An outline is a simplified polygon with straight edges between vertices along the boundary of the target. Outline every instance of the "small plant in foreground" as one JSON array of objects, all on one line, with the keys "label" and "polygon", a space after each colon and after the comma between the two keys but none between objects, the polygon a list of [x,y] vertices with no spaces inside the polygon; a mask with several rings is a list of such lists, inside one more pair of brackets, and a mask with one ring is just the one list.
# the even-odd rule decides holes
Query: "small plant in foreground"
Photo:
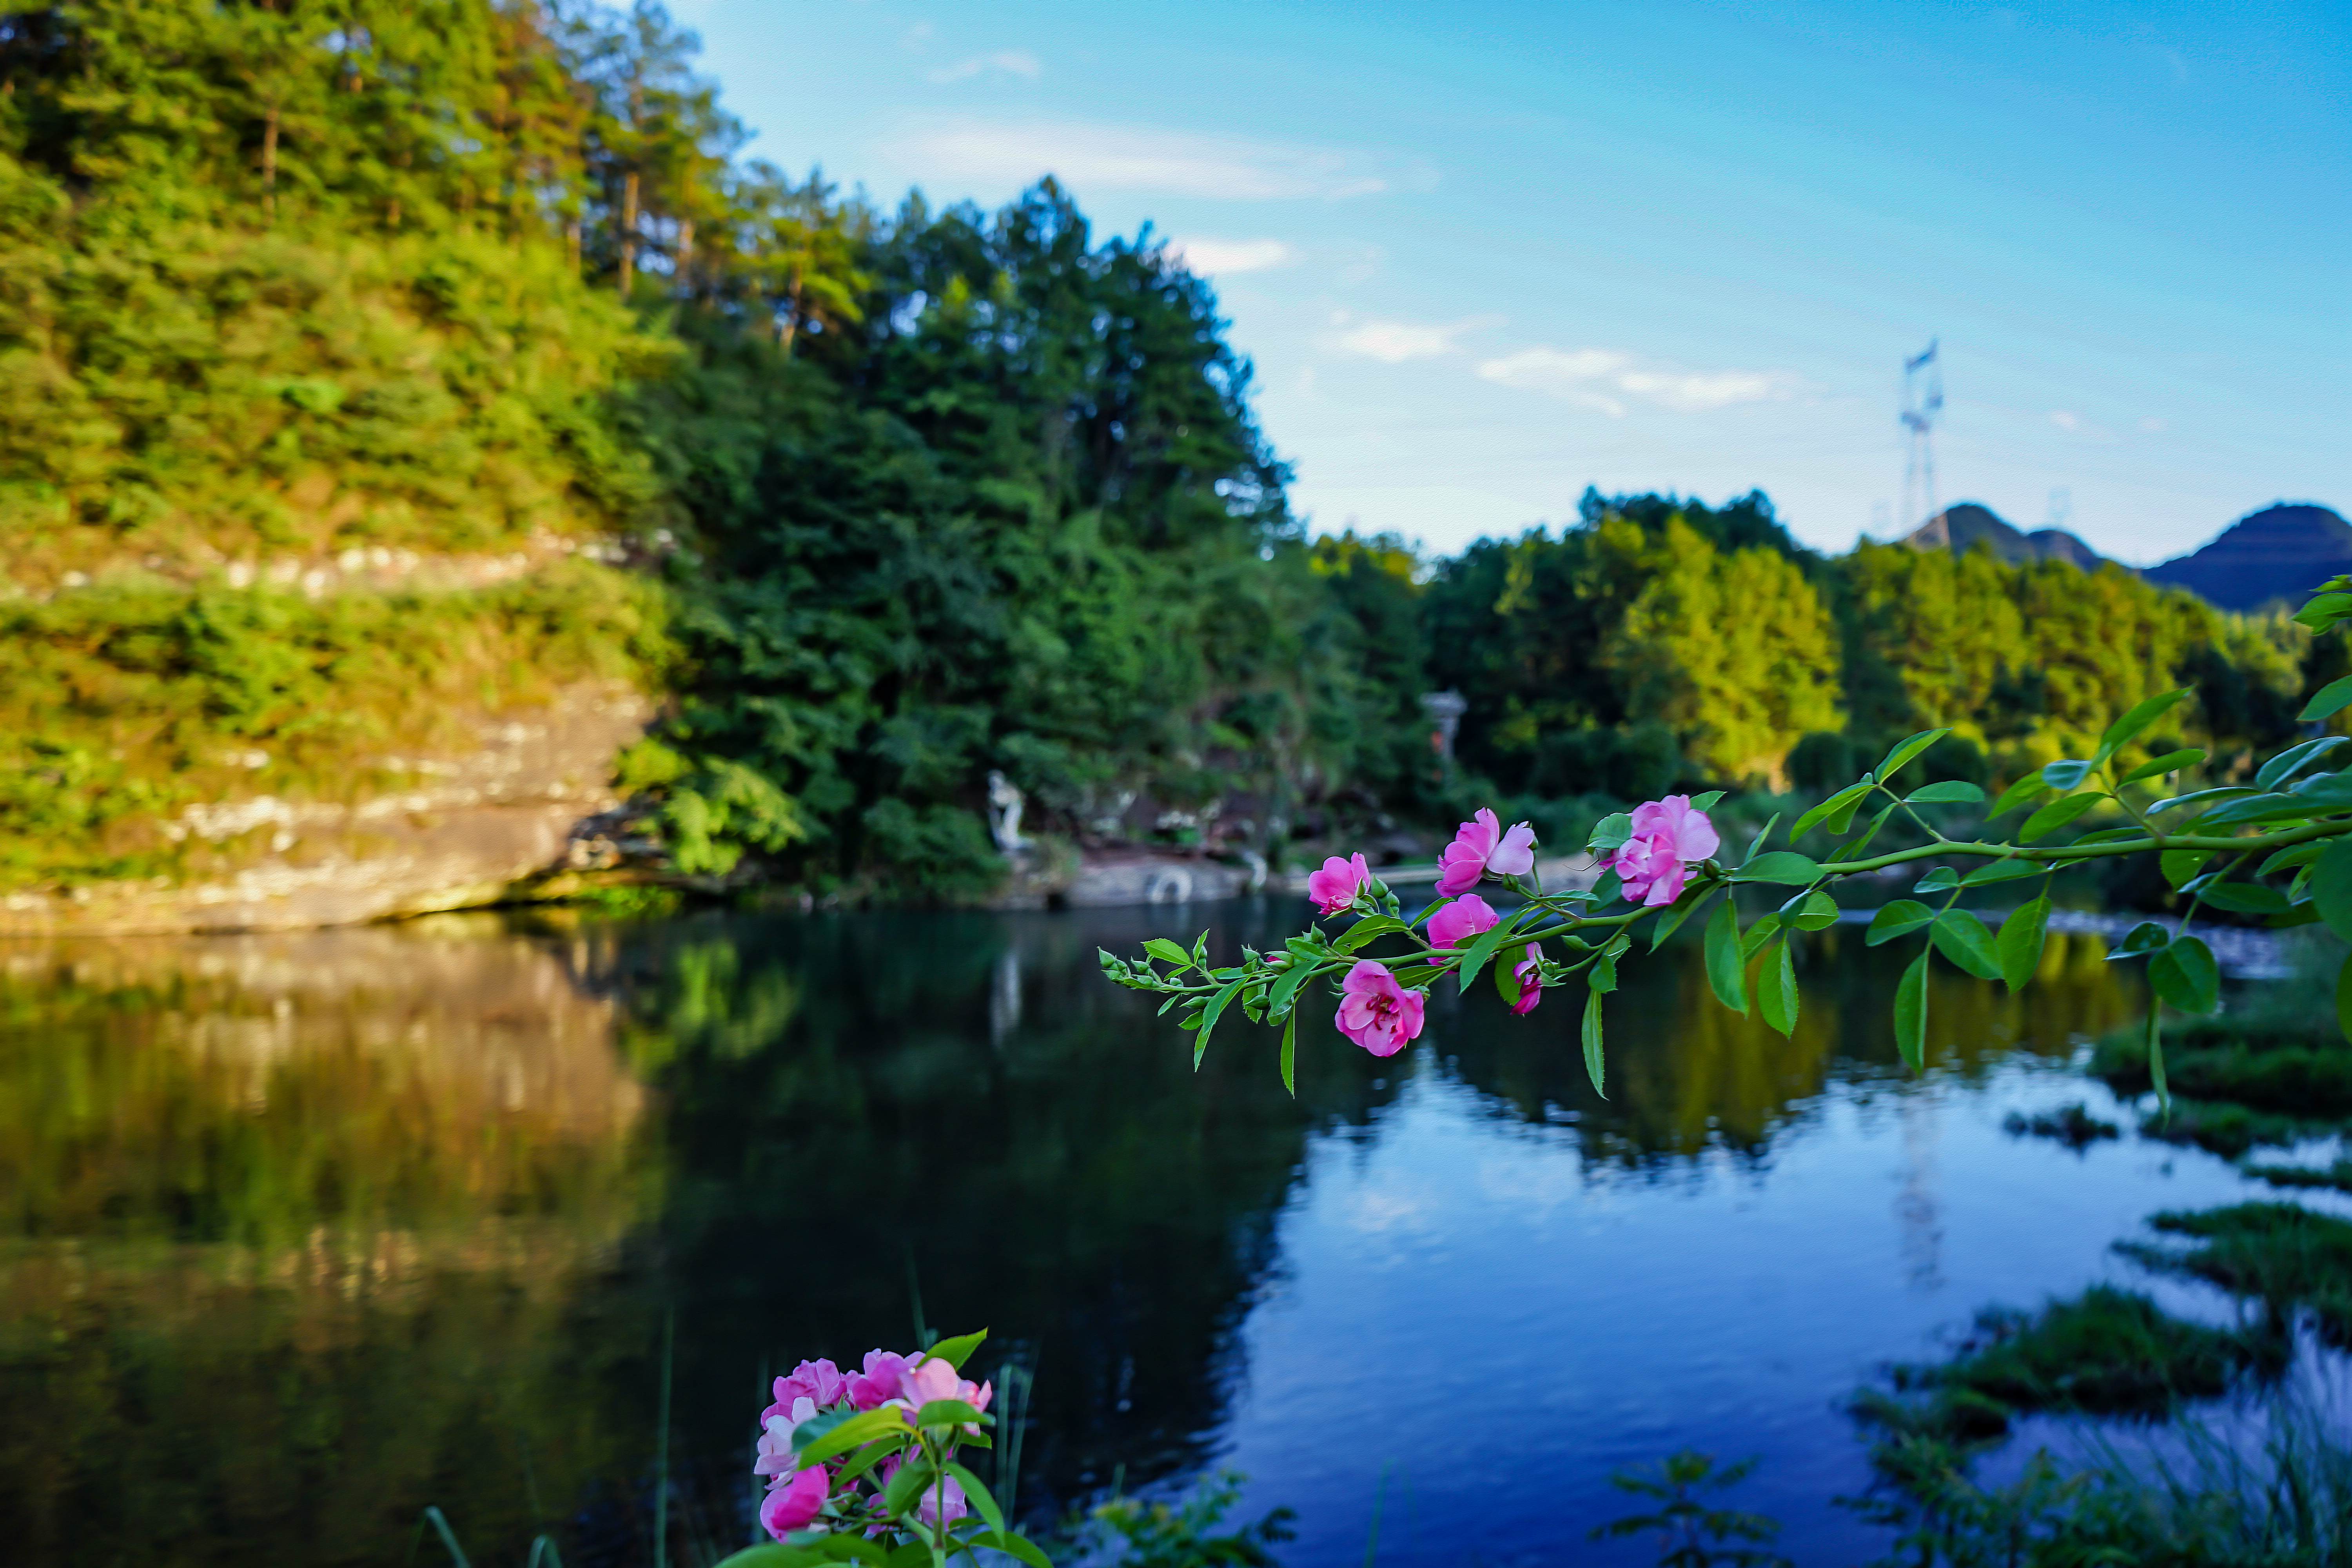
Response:
[{"label": "small plant in foreground", "polygon": [[1278,1507],[1258,1521],[1222,1534],[1214,1531],[1238,1499],[1244,1476],[1226,1468],[1203,1479],[1190,1494],[1174,1503],[1119,1496],[1093,1507],[1076,1533],[1081,1560],[1106,1568],[1272,1568],[1276,1561],[1272,1548],[1293,1538],[1293,1510]]},{"label": "small plant in foreground", "polygon": [[1713,1457],[1685,1448],[1649,1469],[1620,1469],[1610,1478],[1615,1488],[1657,1504],[1649,1511],[1625,1516],[1592,1530],[1591,1540],[1601,1541],[1656,1532],[1660,1542],[1659,1568],[1786,1568],[1791,1560],[1767,1549],[1780,1531],[1778,1521],[1758,1513],[1709,1506],[1700,1495],[1731,1489],[1753,1472],[1759,1461],[1753,1458],[1718,1468]]},{"label": "small plant in foreground", "polygon": [[773,1384],[774,1403],[763,1412],[753,1472],[768,1481],[758,1521],[773,1539],[727,1559],[731,1568],[786,1568],[853,1562],[886,1568],[925,1563],[938,1568],[957,1556],[977,1564],[981,1548],[1010,1554],[1030,1568],[1051,1568],[1037,1545],[1010,1529],[986,1486],[955,1457],[961,1447],[989,1447],[991,1386],[962,1380],[959,1369],[986,1337],[982,1331],[941,1341],[911,1355],[869,1351],[859,1372],[845,1373],[829,1360],[805,1361]]}]

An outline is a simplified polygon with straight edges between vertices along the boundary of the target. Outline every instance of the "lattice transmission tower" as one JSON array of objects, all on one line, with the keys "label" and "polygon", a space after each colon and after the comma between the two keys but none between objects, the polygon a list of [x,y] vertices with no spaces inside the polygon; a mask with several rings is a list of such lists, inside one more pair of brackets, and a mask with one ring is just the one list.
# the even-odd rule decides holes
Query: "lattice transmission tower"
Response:
[{"label": "lattice transmission tower", "polygon": [[1906,466],[1904,501],[1906,527],[1915,529],[1937,514],[1937,505],[1932,431],[1944,402],[1937,341],[1933,339],[1922,353],[1905,359],[1904,405],[1900,417],[1906,433]]}]

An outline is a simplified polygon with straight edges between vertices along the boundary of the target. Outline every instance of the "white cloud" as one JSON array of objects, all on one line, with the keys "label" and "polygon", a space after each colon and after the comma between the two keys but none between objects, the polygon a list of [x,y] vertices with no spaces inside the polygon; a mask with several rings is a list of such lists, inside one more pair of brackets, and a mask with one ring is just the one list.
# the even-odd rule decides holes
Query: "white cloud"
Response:
[{"label": "white cloud", "polygon": [[999,72],[1034,81],[1042,75],[1042,65],[1034,55],[1025,50],[1002,50],[968,58],[951,65],[937,68],[928,73],[931,81],[943,84],[962,80],[991,72]]},{"label": "white cloud", "polygon": [[1468,318],[1451,323],[1418,323],[1376,320],[1354,323],[1344,310],[1333,316],[1333,325],[1340,330],[1328,342],[1339,351],[1394,364],[1418,359],[1439,357],[1458,351],[1457,339],[1467,333],[1500,324],[1502,318],[1489,315]]},{"label": "white cloud", "polygon": [[1269,238],[1238,240],[1205,238],[1173,242],[1170,248],[1195,275],[1233,275],[1286,266],[1297,259],[1297,252],[1285,242]]},{"label": "white cloud", "polygon": [[1617,384],[1627,392],[1676,411],[1699,412],[1770,399],[1781,390],[1780,378],[1761,373],[1731,371],[1708,374],[1633,372],[1619,376]]},{"label": "white cloud", "polygon": [[1070,122],[1032,122],[1021,124],[963,123],[919,134],[902,151],[908,161],[947,180],[986,184],[1025,184],[1049,173],[1081,192],[1125,191],[1235,200],[1318,198],[1335,200],[1387,190],[1390,182],[1356,154],[1237,139]]},{"label": "white cloud", "polygon": [[2081,429],[2083,423],[2081,416],[2074,412],[2063,410],[2053,410],[2048,416],[2050,422],[2060,429],[2072,432]]},{"label": "white cloud", "polygon": [[1790,395],[1790,378],[1772,373],[1745,371],[1694,372],[1642,367],[1635,356],[1622,351],[1591,347],[1570,350],[1538,346],[1486,361],[1477,369],[1483,379],[1517,389],[1539,392],[1620,418],[1627,412],[1622,397],[1633,397],[1678,412],[1705,412],[1738,405],[1785,397]]}]

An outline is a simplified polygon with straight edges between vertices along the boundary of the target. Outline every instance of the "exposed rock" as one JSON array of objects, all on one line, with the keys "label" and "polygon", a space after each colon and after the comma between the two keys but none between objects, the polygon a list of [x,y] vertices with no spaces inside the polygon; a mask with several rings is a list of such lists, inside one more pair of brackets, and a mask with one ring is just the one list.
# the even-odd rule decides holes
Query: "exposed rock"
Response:
[{"label": "exposed rock", "polygon": [[173,826],[181,834],[216,842],[269,829],[265,854],[232,873],[193,884],[118,883],[79,887],[64,893],[21,892],[0,899],[0,934],[265,931],[351,924],[554,894],[565,886],[564,873],[612,865],[621,857],[611,838],[618,800],[608,786],[616,752],[641,736],[654,711],[649,700],[621,685],[588,684],[569,689],[546,709],[496,715],[481,721],[479,750],[463,756],[385,761],[432,782],[421,787],[350,803],[296,802],[259,795],[191,807]]}]

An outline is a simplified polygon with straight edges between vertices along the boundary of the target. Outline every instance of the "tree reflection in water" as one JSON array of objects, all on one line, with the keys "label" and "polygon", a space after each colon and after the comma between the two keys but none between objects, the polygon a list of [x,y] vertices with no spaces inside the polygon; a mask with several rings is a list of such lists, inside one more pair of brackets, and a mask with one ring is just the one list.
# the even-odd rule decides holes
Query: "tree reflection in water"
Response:
[{"label": "tree reflection in water", "polygon": [[[12,947],[0,952],[0,1510],[16,1525],[16,1561],[383,1562],[437,1503],[483,1563],[514,1559],[539,1528],[560,1526],[570,1562],[645,1559],[662,1317],[677,1312],[676,1446],[687,1531],[717,1548],[739,1527],[749,1421],[762,1377],[799,1358],[907,1342],[915,1323],[992,1329],[991,1350],[1037,1370],[1022,1491],[1041,1507],[1125,1473],[1135,1483],[1205,1460],[1239,1379],[1236,1327],[1282,1268],[1271,1237],[1315,1135],[1372,1126],[1414,1073],[1442,1071],[1609,1168],[1660,1168],[1718,1147],[1754,1160],[1832,1075],[1893,1077],[1884,1026],[1898,971],[1842,929],[1811,938],[1803,961],[1805,1017],[1790,1041],[1707,1003],[1694,955],[1634,968],[1609,1008],[1611,1100],[1593,1098],[1575,1045],[1576,995],[1516,1021],[1486,992],[1440,1004],[1427,1052],[1381,1063],[1328,1038],[1301,1038],[1297,1101],[1279,1089],[1271,1034],[1229,1026],[1196,1076],[1183,1037],[1140,997],[1099,984],[1094,950],[1214,922],[1225,950],[1292,929],[1293,906],[1238,903],[1213,909],[1020,916],[939,913],[605,922],[560,914],[295,936]],[[2052,939],[2047,985],[2017,997],[1954,975],[1937,983],[1934,1035],[1962,1074],[2014,1047],[2054,1055],[2119,1019],[2131,1002],[2080,937]]]}]

